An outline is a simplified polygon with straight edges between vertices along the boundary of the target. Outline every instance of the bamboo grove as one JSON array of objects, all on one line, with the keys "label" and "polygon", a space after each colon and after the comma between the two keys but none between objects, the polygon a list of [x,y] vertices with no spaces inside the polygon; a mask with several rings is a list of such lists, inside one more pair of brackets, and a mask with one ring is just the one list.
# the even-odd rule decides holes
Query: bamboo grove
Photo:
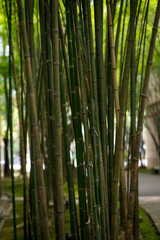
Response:
[{"label": "bamboo grove", "polygon": [[[67,0],[63,1],[53,0],[3,0],[4,12],[8,28],[9,50],[9,69],[8,73],[9,85],[9,99],[8,103],[9,115],[9,130],[11,166],[14,239],[17,240],[17,235],[13,159],[13,144],[12,101],[13,87],[16,91],[16,99],[18,111],[21,153],[21,166],[23,178],[23,219],[24,239],[44,240],[55,239],[68,239],[66,234],[65,203],[63,186],[67,181],[68,190],[71,239],[135,240],[139,239],[138,190],[138,163],[146,101],[160,14],[160,1],[138,0],[105,1],[99,0]],[[26,164],[27,145],[29,143],[31,168],[29,175],[29,186],[27,181]],[[70,152],[71,141],[75,141],[75,168]],[[124,162],[128,158],[128,169],[125,175]],[[50,214],[50,202],[53,202],[53,215]],[[152,28],[148,38],[148,23]],[[19,58],[19,66],[17,66],[15,58]],[[78,184],[78,200],[75,189]],[[149,24],[150,11],[152,11],[152,18]],[[50,222],[54,217],[54,224]],[[126,140],[129,144],[126,149]],[[13,37],[13,27],[15,32]],[[130,120],[126,117],[130,115]]]}]

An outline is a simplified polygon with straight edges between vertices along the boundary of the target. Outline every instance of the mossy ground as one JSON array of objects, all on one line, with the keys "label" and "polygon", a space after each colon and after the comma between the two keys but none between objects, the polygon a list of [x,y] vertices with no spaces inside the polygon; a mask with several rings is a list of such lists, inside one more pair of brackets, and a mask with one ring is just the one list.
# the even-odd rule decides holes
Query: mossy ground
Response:
[{"label": "mossy ground", "polygon": [[[155,227],[153,226],[151,221],[147,215],[141,207],[139,209],[139,215],[142,216],[143,221],[140,224],[141,239],[148,240],[160,240],[160,236],[158,235],[157,235]],[[16,206],[17,226],[17,240],[22,240],[23,238],[23,202],[22,200],[18,200],[17,202],[16,200]],[[0,233],[0,239],[3,240],[13,240],[13,231],[12,214],[12,210],[10,213],[10,218],[6,220],[6,221],[1,232]],[[22,177],[16,177],[15,180],[15,193],[16,197],[22,197],[23,195],[23,181]],[[55,239],[54,225],[54,221],[53,208],[52,206],[49,211],[49,222],[51,235],[51,239]],[[3,179],[2,186],[3,192],[6,192],[11,194],[11,182],[9,178],[5,178],[7,179]],[[69,209],[65,209],[65,220],[66,232],[70,232],[70,224]],[[65,182],[64,187],[64,195],[65,199],[68,198],[68,194],[67,185]],[[78,189],[76,184],[75,186],[75,193],[77,199],[78,197]],[[77,213],[78,211],[78,205],[77,207]]]},{"label": "mossy ground", "polygon": [[139,214],[142,218],[142,222],[140,224],[140,230],[142,238],[142,239],[147,240],[160,240],[160,235],[157,234],[156,230],[151,221],[149,217],[141,207],[139,207]]}]

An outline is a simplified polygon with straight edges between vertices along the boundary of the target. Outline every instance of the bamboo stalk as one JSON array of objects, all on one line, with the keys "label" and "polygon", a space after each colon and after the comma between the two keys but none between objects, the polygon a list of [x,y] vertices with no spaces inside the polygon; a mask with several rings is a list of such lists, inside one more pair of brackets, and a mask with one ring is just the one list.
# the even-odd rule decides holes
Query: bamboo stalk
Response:
[{"label": "bamboo stalk", "polygon": [[2,150],[1,145],[1,116],[0,119],[0,198],[2,194],[2,176],[1,171],[2,173],[1,166],[1,154],[2,156],[1,152],[1,148]]},{"label": "bamboo stalk", "polygon": [[137,3],[139,1],[135,1],[131,3],[132,5],[132,10],[130,18],[129,29],[128,42],[126,58],[124,72],[123,76],[121,92],[120,97],[120,108],[119,125],[116,132],[116,139],[115,156],[115,160],[114,173],[113,194],[112,209],[113,207],[112,213],[111,234],[112,240],[115,240],[116,238],[117,220],[118,222],[117,216],[118,218],[118,185],[120,170],[120,164],[124,164],[125,163],[121,163],[123,158],[123,135],[124,123],[124,119],[126,108],[127,99],[128,91],[129,71],[131,54],[132,46],[134,38],[134,35],[133,26],[135,26],[135,19],[136,15]]},{"label": "bamboo stalk", "polygon": [[62,158],[62,127],[61,112],[60,93],[60,89],[59,68],[59,55],[58,34],[58,0],[56,0],[51,2],[51,34],[52,44],[53,56],[52,54],[53,62],[53,77],[54,95],[55,125],[55,159],[56,179],[55,177],[56,183],[57,204],[57,208],[58,230],[58,238],[61,239],[65,239],[65,230],[64,213],[64,209],[63,188],[63,179]]},{"label": "bamboo stalk", "polygon": [[119,46],[119,42],[120,30],[122,18],[123,13],[122,15],[123,8],[124,0],[121,1],[121,2],[119,14],[118,23],[116,34],[115,47],[115,52],[116,64],[117,62],[117,58]]},{"label": "bamboo stalk", "polygon": [[101,20],[102,22],[101,16],[101,12],[102,2],[97,0],[95,0],[94,3],[95,23],[95,27],[96,47],[96,63],[97,77],[98,97],[99,114],[100,128],[100,134],[102,149],[102,155],[104,167],[104,172],[106,177],[107,175],[107,155],[106,151],[107,141],[106,132],[107,134],[106,127],[106,84],[103,78],[103,58],[102,43],[103,41],[102,36],[103,36],[102,32],[103,30],[101,24],[102,26]]},{"label": "bamboo stalk", "polygon": [[117,126],[119,126],[119,114],[120,108],[119,99],[118,88],[117,79],[116,64],[115,49],[114,44],[113,31],[112,18],[110,5],[110,1],[107,0],[106,2],[107,6],[108,20],[108,26],[109,38],[110,48],[111,58],[112,70],[112,74],[114,90],[115,102],[116,114]]},{"label": "bamboo stalk", "polygon": [[[135,62],[135,43],[132,50],[131,63],[131,84],[130,88],[131,104],[131,131],[130,135],[131,149],[131,162],[133,161],[134,153],[135,136],[136,132],[136,94],[135,89],[136,91],[136,85]],[[136,190],[137,188],[135,203],[134,221],[134,227],[133,234],[135,239],[138,239],[139,237],[139,217],[138,200],[138,180],[137,178],[137,183]],[[138,174],[137,177],[138,179]]]},{"label": "bamboo stalk", "polygon": [[63,79],[62,65],[61,50],[60,53],[60,81],[61,95],[61,99],[62,117],[63,129],[64,133],[65,147],[65,156],[67,172],[67,180],[69,197],[69,201],[70,217],[71,230],[72,238],[75,239],[79,239],[79,236],[77,222],[75,196],[73,181],[72,167],[70,158],[69,147],[69,135],[67,123],[66,106],[66,100],[65,96],[64,85],[65,83]]},{"label": "bamboo stalk", "polygon": [[[91,17],[91,13],[90,4],[88,0],[87,4],[88,10],[89,34],[90,44],[91,68],[92,76],[93,95],[93,99],[91,102],[91,111],[93,111],[95,120],[92,122],[96,121],[95,122],[92,127],[93,133],[93,137],[95,134],[96,138],[96,143],[93,143],[93,146],[96,146],[96,152],[95,159],[96,161],[94,165],[95,181],[95,187],[97,184],[99,189],[99,184],[101,185],[101,181],[102,181],[104,185],[105,182],[104,177],[104,173],[102,155],[101,143],[100,132],[98,110],[98,104],[97,87],[96,72],[94,55],[93,40],[92,26]],[[107,237],[109,240],[110,238],[109,220],[108,201],[108,197],[107,193],[108,193],[106,189],[108,189],[108,184],[106,181],[106,188],[103,190],[106,190],[105,197],[105,204],[106,210],[105,208],[106,217]],[[98,189],[96,192],[96,187],[95,188],[96,193],[97,209],[99,210],[100,202],[100,198]],[[99,226],[101,231],[101,219],[100,221],[101,216],[101,212],[99,211],[98,212]],[[103,188],[103,184],[100,189],[101,191]],[[101,200],[103,199],[101,194]]]},{"label": "bamboo stalk", "polygon": [[128,209],[128,219],[127,223],[126,240],[127,240],[131,239],[132,233],[133,224],[132,223],[133,219],[133,215],[135,198],[135,191],[137,183],[138,166],[139,152],[140,145],[141,139],[141,135],[143,127],[144,112],[148,87],[151,69],[152,65],[153,55],[155,47],[155,43],[156,39],[158,26],[160,15],[160,1],[158,1],[153,27],[152,31],[152,35],[150,45],[147,62],[146,70],[144,79],[142,95],[140,108],[138,118],[137,130],[136,135],[134,150],[134,156],[133,161],[131,167],[131,174],[130,193]]},{"label": "bamboo stalk", "polygon": [[108,52],[107,50],[108,55],[108,59],[107,74],[107,78],[108,96],[108,137],[109,155],[108,171],[109,179],[109,185],[108,183],[109,189],[109,215],[111,221],[112,205],[112,201],[113,183],[113,176],[114,154],[113,156],[114,146],[114,110],[113,91],[112,71],[111,66],[111,60],[109,43],[108,41]]},{"label": "bamboo stalk", "polygon": [[32,70],[32,74],[34,81],[34,88],[36,88],[36,75],[38,67],[37,63],[35,47],[34,34],[33,20],[34,6],[34,1],[30,0],[26,0],[28,1],[28,7],[29,23],[29,38],[30,54]]},{"label": "bamboo stalk", "polygon": [[[95,94],[94,96],[93,87],[93,76],[95,80],[96,78],[95,73],[95,69],[92,65],[94,61],[93,58],[94,58],[94,54],[92,51],[92,57],[91,54],[91,50],[90,46],[94,47],[93,46],[93,38],[92,34],[90,34],[91,27],[92,29],[91,24],[89,27],[90,15],[90,3],[85,1],[82,2],[83,6],[85,26],[86,38],[87,49],[88,65],[88,75],[90,90],[90,98],[91,120],[91,124],[93,143],[93,162],[94,178],[95,194],[96,200],[95,205],[96,203],[95,210],[97,211],[98,219],[98,223],[101,227],[100,220],[100,215],[98,210],[100,206],[99,205],[99,180],[98,176],[97,159],[97,151],[96,140],[97,142],[96,128],[95,123],[96,125],[95,116],[95,109],[97,105],[96,105],[94,97],[97,99],[97,91],[95,88]],[[88,25],[87,27],[86,18],[88,15]]]},{"label": "bamboo stalk", "polygon": [[119,76],[120,82],[119,87],[120,89],[123,75],[123,66],[124,68],[123,64],[124,66],[123,62],[124,62],[123,60],[124,56],[123,49],[125,49],[124,45],[123,47],[124,43],[124,38],[125,24],[127,9],[128,4],[128,0],[126,0],[125,5],[124,14],[122,26],[121,41],[121,47],[120,62],[120,72]]},{"label": "bamboo stalk", "polygon": [[[93,176],[92,167],[91,148],[89,140],[89,131],[88,126],[87,113],[86,108],[87,110],[87,105],[85,95],[84,82],[84,78],[82,70],[82,60],[80,46],[80,40],[79,42],[80,37],[80,33],[78,20],[77,15],[77,8],[76,3],[77,2],[73,1],[73,9],[74,17],[76,32],[76,40],[78,60],[80,85],[81,92],[82,112],[82,118],[84,126],[85,143],[86,161],[86,166],[88,174],[88,183],[87,187],[88,193],[89,215],[90,222],[91,228],[91,238],[94,239],[95,237],[95,232],[97,239],[99,236],[97,227],[95,230],[97,231],[94,231],[94,225],[93,204],[93,199],[96,199],[93,197],[94,191],[94,189],[92,183]],[[95,220],[97,220],[97,216],[94,217],[96,217]]]},{"label": "bamboo stalk", "polygon": [[13,220],[13,225],[14,233],[13,231],[14,236],[14,240],[18,239],[17,238],[16,220],[16,214],[15,197],[15,191],[14,178],[14,174],[13,163],[14,165],[13,158],[13,130],[12,113],[12,59],[11,50],[12,32],[12,0],[10,0],[9,3],[9,16],[8,20],[9,30],[9,119],[10,137],[10,149],[11,167],[11,174],[12,192],[12,202]]},{"label": "bamboo stalk", "polygon": [[148,14],[149,5],[149,1],[150,0],[146,1],[146,6],[144,6],[144,11],[142,15],[140,30],[138,42],[137,46],[138,46],[136,58],[135,75],[136,75],[135,77],[137,80],[138,69],[140,57],[142,45],[142,42],[144,34],[145,28],[145,24],[147,20]]},{"label": "bamboo stalk", "polygon": [[52,63],[51,46],[50,25],[49,18],[47,18],[48,14],[50,14],[49,10],[48,1],[45,1],[45,5],[42,0],[39,3],[40,18],[41,28],[41,40],[42,44],[43,62],[44,81],[45,99],[46,107],[47,129],[47,138],[48,156],[49,162],[52,181],[52,189],[54,205],[55,232],[57,237],[58,232],[57,211],[56,189],[55,172],[55,167],[53,159],[54,159],[54,150],[55,146],[54,141],[54,110],[53,106],[54,106],[53,84],[53,74]]},{"label": "bamboo stalk", "polygon": [[[86,204],[85,185],[84,173],[83,164],[83,154],[82,135],[81,128],[80,111],[79,98],[79,94],[77,90],[76,89],[76,66],[74,66],[75,49],[75,45],[73,27],[72,15],[70,13],[70,8],[71,2],[67,1],[66,2],[66,12],[67,32],[68,39],[69,59],[70,74],[71,88],[71,104],[72,114],[74,133],[76,145],[77,166],[78,187],[79,197],[80,220],[81,238],[85,240],[85,223],[87,219],[86,216]],[[73,45],[71,41],[71,40],[73,40]],[[72,37],[71,35],[72,32]]]},{"label": "bamboo stalk", "polygon": [[39,194],[40,206],[42,221],[42,233],[44,240],[45,238],[50,239],[50,237],[48,223],[47,207],[46,200],[45,191],[44,180],[41,155],[40,142],[40,141],[38,129],[38,122],[36,106],[36,101],[33,84],[32,77],[31,63],[29,49],[28,44],[26,27],[24,18],[24,14],[23,5],[21,0],[17,0],[18,10],[19,20],[22,36],[23,47],[25,60],[26,74],[28,86],[29,104],[32,118],[31,121],[33,133],[36,149],[35,148],[36,166],[37,176],[38,190]]}]

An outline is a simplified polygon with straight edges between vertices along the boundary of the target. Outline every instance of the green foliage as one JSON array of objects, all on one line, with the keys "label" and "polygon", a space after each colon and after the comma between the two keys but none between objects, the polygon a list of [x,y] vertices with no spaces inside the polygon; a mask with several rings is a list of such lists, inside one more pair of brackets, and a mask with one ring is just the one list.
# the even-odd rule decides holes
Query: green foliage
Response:
[{"label": "green foliage", "polygon": [[[15,177],[15,196],[18,197],[23,197],[23,181],[22,177],[18,176],[19,177]],[[10,178],[3,178],[2,183],[2,188],[3,192],[7,192],[7,193],[11,194],[11,182]],[[28,185],[29,183],[29,178],[28,180]]]},{"label": "green foliage", "polygon": [[160,240],[160,236],[158,235],[157,235],[155,227],[153,226],[151,221],[147,215],[141,207],[139,209],[139,216],[143,217],[142,218],[142,222],[140,224],[140,231],[143,239],[146,240]]}]

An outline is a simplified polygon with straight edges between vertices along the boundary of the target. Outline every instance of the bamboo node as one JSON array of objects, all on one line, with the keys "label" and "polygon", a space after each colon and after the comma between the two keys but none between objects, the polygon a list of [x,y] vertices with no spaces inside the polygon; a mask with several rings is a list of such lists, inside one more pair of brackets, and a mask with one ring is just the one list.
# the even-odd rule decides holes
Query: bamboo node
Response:
[{"label": "bamboo node", "polygon": [[53,29],[52,27],[51,32],[54,33],[58,33],[58,30],[57,29]]},{"label": "bamboo node", "polygon": [[30,58],[30,55],[26,54],[23,56],[26,58]]},{"label": "bamboo node", "polygon": [[119,111],[119,114],[123,117],[125,117],[125,113],[121,111]]},{"label": "bamboo node", "polygon": [[147,98],[147,95],[146,94],[142,94],[143,99],[144,98]]},{"label": "bamboo node", "polygon": [[63,209],[61,212],[60,210],[56,212],[59,214],[64,214],[64,213]]},{"label": "bamboo node", "polygon": [[143,129],[143,127],[139,127],[138,130],[137,134],[138,132],[140,135]]},{"label": "bamboo node", "polygon": [[156,31],[158,30],[158,27],[154,26],[153,27],[152,29]]},{"label": "bamboo node", "polygon": [[59,62],[57,62],[53,61],[53,65],[55,66],[59,66]]},{"label": "bamboo node", "polygon": [[135,157],[133,157],[133,160],[137,162],[139,159]]},{"label": "bamboo node", "polygon": [[88,222],[87,220],[86,224],[90,224],[90,217],[89,215]]},{"label": "bamboo node", "polygon": [[60,93],[54,93],[54,97],[60,97]]},{"label": "bamboo node", "polygon": [[93,165],[94,164],[90,163],[86,166],[88,167],[92,167],[93,169]]},{"label": "bamboo node", "polygon": [[134,41],[134,39],[129,38],[127,39],[128,41],[133,43]]},{"label": "bamboo node", "polygon": [[[78,188],[80,192],[81,191],[84,191],[86,189],[82,188]],[[83,209],[83,208],[82,207],[82,209]]]},{"label": "bamboo node", "polygon": [[52,63],[52,59],[49,60],[48,58],[46,61],[46,63]]},{"label": "bamboo node", "polygon": [[55,92],[54,91],[54,90],[48,88],[48,92],[51,93]]},{"label": "bamboo node", "polygon": [[98,134],[96,130],[94,128],[94,131],[97,137],[98,137]]},{"label": "bamboo node", "polygon": [[117,147],[115,148],[121,151],[123,151],[123,147]]}]

